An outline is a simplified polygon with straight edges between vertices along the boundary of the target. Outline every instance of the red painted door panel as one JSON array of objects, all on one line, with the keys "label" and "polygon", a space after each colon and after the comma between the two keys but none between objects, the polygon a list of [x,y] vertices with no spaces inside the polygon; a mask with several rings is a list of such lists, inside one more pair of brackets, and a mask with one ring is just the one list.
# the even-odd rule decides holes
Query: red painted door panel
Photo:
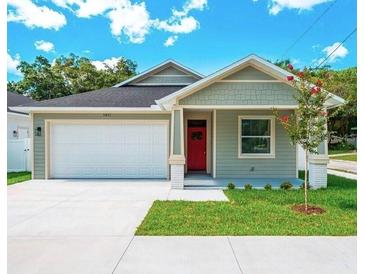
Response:
[{"label": "red painted door panel", "polygon": [[192,127],[188,128],[188,170],[206,170],[206,128],[204,127]]}]

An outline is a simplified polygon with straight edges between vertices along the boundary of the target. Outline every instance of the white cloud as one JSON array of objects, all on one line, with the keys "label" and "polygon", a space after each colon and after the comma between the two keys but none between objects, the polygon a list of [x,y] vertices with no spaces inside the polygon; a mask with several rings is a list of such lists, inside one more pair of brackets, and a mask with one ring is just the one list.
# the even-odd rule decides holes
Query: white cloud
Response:
[{"label": "white cloud", "polygon": [[202,11],[203,10],[207,7],[207,0],[190,0],[186,1],[183,7],[183,10],[187,13],[194,9]]},{"label": "white cloud", "polygon": [[140,43],[144,42],[146,36],[149,32],[150,26],[151,24],[149,14],[147,10],[144,2],[137,4],[132,4],[128,1],[127,5],[122,5],[108,12],[107,16],[111,21],[110,25],[111,31],[114,36],[119,37],[123,33],[129,38],[130,42],[135,43]]},{"label": "white cloud", "polygon": [[[296,9],[300,11],[306,10],[310,10],[315,6],[324,3],[329,2],[334,0],[269,0],[268,6],[270,15],[276,15],[280,12],[285,9]],[[259,0],[253,0],[253,2],[257,2]]]},{"label": "white cloud", "polygon": [[178,36],[176,35],[175,35],[168,37],[169,38],[165,41],[164,45],[165,47],[169,47],[174,45],[178,38]]},{"label": "white cloud", "polygon": [[176,18],[174,17],[168,20],[162,21],[156,21],[156,28],[159,29],[169,32],[174,33],[189,33],[195,30],[199,27],[199,23],[194,17],[188,16],[190,17],[184,17],[182,18],[178,17]]},{"label": "white cloud", "polygon": [[[53,3],[63,8],[67,8],[75,12],[75,13],[78,17],[87,18],[88,18],[92,16],[102,15],[105,11],[109,10],[117,6],[118,2],[126,2],[128,1],[108,0],[52,0]],[[77,7],[76,9],[74,8]]]},{"label": "white cloud", "polygon": [[[329,46],[325,47],[322,51],[324,54],[325,52],[325,57],[320,58],[318,59],[314,59],[313,62],[315,65],[319,65],[320,64],[328,57],[328,63],[334,63],[338,60],[347,56],[349,52],[347,48],[346,48],[339,42],[335,42],[335,43]],[[336,51],[333,50],[337,49],[336,50]]]},{"label": "white cloud", "polygon": [[207,0],[187,0],[183,6],[182,10],[172,9],[172,15],[169,19],[165,20],[160,20],[158,19],[154,21],[154,26],[158,29],[177,34],[178,33],[189,33],[199,28],[199,23],[193,16],[189,16],[189,12],[194,9],[199,10],[204,10],[207,5]]},{"label": "white cloud", "polygon": [[109,67],[113,68],[118,62],[119,58],[117,57],[113,57],[103,60],[97,60],[90,62],[99,70],[103,70],[108,68]]},{"label": "white cloud", "polygon": [[38,50],[46,52],[54,51],[55,48],[53,43],[48,41],[40,40],[34,43],[35,48]]},{"label": "white cloud", "polygon": [[123,35],[127,36],[128,40],[133,43],[143,43],[146,37],[152,28],[175,34],[182,33],[189,33],[195,30],[199,27],[199,22],[188,13],[193,10],[204,10],[207,5],[207,0],[186,0],[181,10],[172,9],[172,14],[167,20],[162,20],[158,18],[152,19],[144,1],[136,3],[131,0],[52,0],[54,4],[58,5],[59,7],[66,8],[74,12],[77,17],[89,18],[93,16],[104,16],[110,20],[110,26],[111,32],[119,41]]},{"label": "white cloud", "polygon": [[[322,51],[322,52],[326,53],[326,56],[328,56],[333,52],[333,53],[328,59],[330,63],[336,62],[335,61],[339,58],[343,58],[347,56],[349,52],[347,48],[346,48],[342,45],[340,45],[340,42],[335,42],[333,45],[325,47]],[[335,50],[336,48],[336,50],[334,53],[333,51]]]},{"label": "white cloud", "polygon": [[21,61],[20,59],[20,55],[18,54],[15,55],[14,58],[8,53],[7,54],[7,72],[14,75],[20,76],[22,75],[20,71],[17,68]]},{"label": "white cloud", "polygon": [[57,5],[64,8],[67,8],[73,11],[77,17],[88,18],[101,15],[107,17],[110,21],[110,28],[113,35],[118,38],[123,34],[127,36],[130,42],[135,43],[144,43],[145,37],[149,32],[151,24],[149,13],[144,2],[137,3],[133,3],[129,0],[102,0],[104,1],[96,0],[51,0]]},{"label": "white cloud", "polygon": [[30,0],[9,0],[8,2],[9,8],[8,12],[7,17],[8,22],[15,22],[22,23],[26,26],[30,28],[40,27],[41,28],[58,30],[66,24],[66,20],[65,16],[61,13],[55,11],[45,6],[38,6]]}]

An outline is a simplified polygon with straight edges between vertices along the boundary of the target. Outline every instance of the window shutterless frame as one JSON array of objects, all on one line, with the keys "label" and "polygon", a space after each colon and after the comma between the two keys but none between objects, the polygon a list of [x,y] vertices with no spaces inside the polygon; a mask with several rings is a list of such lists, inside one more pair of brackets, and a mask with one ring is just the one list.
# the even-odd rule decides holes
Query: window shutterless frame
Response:
[{"label": "window shutterless frame", "polygon": [[[275,158],[275,116],[261,115],[244,115],[242,116],[238,116],[238,141],[237,145],[238,151],[238,158],[242,159],[251,158]],[[270,138],[270,153],[242,153],[242,120],[269,120],[270,124],[270,136],[265,137]],[[254,137],[252,138],[256,137],[260,138],[265,136],[251,136]]]}]

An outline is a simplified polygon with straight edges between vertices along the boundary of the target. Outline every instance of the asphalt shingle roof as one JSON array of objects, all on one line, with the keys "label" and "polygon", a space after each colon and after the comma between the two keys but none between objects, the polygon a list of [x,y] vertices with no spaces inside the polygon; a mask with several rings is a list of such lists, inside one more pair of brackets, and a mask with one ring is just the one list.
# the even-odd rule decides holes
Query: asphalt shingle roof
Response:
[{"label": "asphalt shingle roof", "polygon": [[18,94],[11,92],[7,92],[7,112],[19,113],[23,114],[25,113],[14,111],[9,109],[9,107],[21,105],[33,103],[34,101],[28,97]]},{"label": "asphalt shingle roof", "polygon": [[155,101],[164,97],[184,87],[185,86],[124,86],[122,87],[114,87],[97,90],[48,100],[30,103],[31,104],[24,104],[21,106],[38,107],[149,107],[156,104]]}]

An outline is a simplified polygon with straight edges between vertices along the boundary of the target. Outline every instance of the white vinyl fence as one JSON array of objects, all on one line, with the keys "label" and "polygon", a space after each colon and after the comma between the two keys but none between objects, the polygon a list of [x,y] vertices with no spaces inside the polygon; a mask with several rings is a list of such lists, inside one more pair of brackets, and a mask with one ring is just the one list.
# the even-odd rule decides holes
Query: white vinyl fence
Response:
[{"label": "white vinyl fence", "polygon": [[31,171],[31,164],[32,166],[31,159],[31,139],[29,138],[23,138],[25,139],[13,140],[8,140],[7,149],[7,172],[27,171]]}]

